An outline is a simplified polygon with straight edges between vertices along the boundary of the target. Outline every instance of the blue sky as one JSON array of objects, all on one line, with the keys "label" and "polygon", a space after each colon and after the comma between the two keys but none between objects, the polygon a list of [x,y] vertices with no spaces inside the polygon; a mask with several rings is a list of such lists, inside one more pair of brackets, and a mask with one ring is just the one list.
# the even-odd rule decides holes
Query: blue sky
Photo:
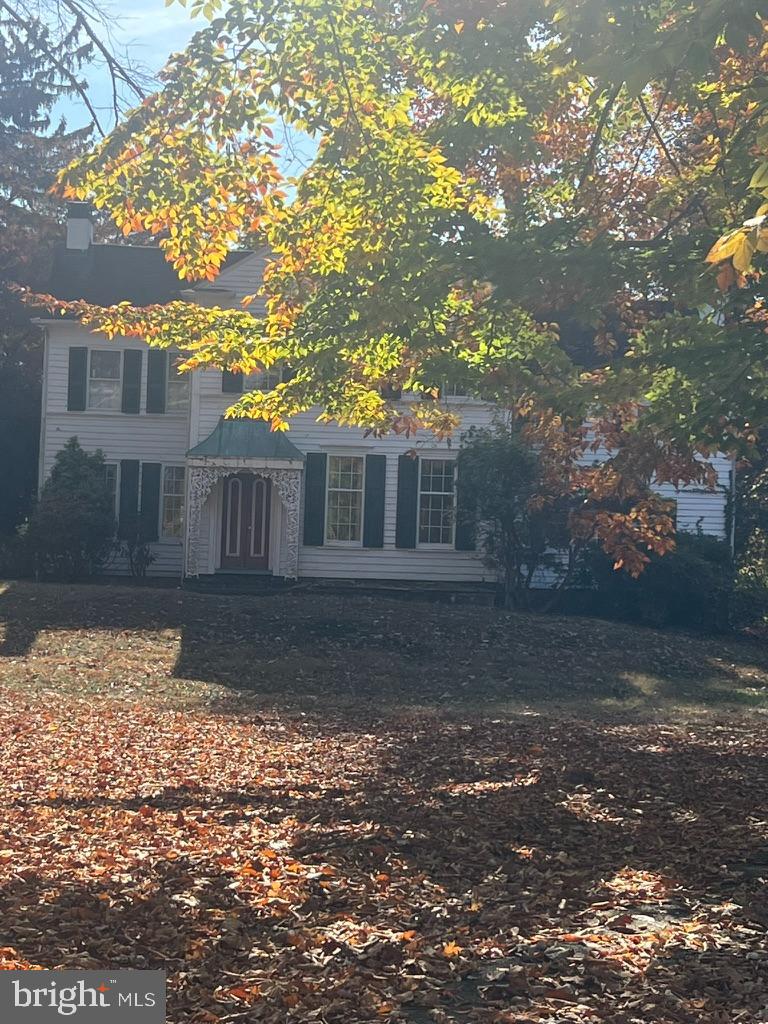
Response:
[{"label": "blue sky", "polygon": [[[200,19],[191,20],[189,12],[176,3],[167,8],[162,0],[104,0],[103,6],[109,12],[114,44],[118,50],[129,50],[134,61],[140,64],[153,74],[161,69],[170,53],[182,49],[196,29],[204,24]],[[103,68],[94,65],[87,73],[92,101],[98,112],[104,111],[106,121],[111,103],[111,83]],[[72,128],[84,126],[91,120],[88,112],[81,100],[75,96],[62,103],[59,108]]]},{"label": "blue sky", "polygon": [[[167,7],[163,0],[101,0],[103,6],[110,14],[114,49],[118,52],[128,51],[133,62],[140,65],[149,73],[156,74],[163,66],[171,53],[183,49],[194,32],[207,23],[203,18],[192,19],[188,11],[177,2]],[[105,129],[112,126],[111,112],[112,94],[111,81],[104,68],[96,64],[85,73],[89,84],[89,96]],[[283,139],[284,147],[281,163],[283,172],[288,175],[300,173],[315,152],[315,146],[306,138],[296,132]],[[70,128],[82,127],[90,123],[92,119],[83,101],[76,95],[58,104],[56,111],[65,117]]]}]

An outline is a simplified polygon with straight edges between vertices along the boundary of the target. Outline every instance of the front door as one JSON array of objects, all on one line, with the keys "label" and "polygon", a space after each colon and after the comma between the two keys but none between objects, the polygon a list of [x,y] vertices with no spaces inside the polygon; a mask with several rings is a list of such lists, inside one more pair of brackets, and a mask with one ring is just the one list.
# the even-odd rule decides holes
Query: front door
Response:
[{"label": "front door", "polygon": [[238,569],[267,570],[269,557],[269,531],[270,481],[246,473],[242,473],[224,478],[221,565],[223,569]]}]

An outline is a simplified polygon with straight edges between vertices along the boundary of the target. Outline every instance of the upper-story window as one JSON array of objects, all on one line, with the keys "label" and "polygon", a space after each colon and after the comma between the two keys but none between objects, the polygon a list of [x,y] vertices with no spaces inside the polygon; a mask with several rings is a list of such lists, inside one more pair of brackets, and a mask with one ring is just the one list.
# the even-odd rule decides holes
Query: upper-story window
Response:
[{"label": "upper-story window", "polygon": [[278,365],[274,365],[268,369],[249,374],[244,377],[244,385],[243,390],[246,392],[259,390],[265,392],[273,389],[283,380],[282,368]]},{"label": "upper-story window", "polygon": [[189,403],[190,387],[190,377],[189,373],[180,374],[177,369],[177,362],[180,357],[173,353],[169,353],[167,381],[166,404],[167,413],[186,412]]},{"label": "upper-story window", "polygon": [[363,457],[329,455],[328,461],[327,509],[326,520],[326,541],[359,544],[362,536],[363,490],[364,484],[365,461]]},{"label": "upper-story window", "polygon": [[87,404],[88,409],[120,411],[122,390],[121,378],[122,364],[122,352],[118,350],[111,350],[91,349],[89,359],[89,375],[88,379]]},{"label": "upper-story window", "polygon": [[455,501],[455,460],[422,458],[420,462],[418,526],[418,540],[420,544],[452,545],[454,541]]}]

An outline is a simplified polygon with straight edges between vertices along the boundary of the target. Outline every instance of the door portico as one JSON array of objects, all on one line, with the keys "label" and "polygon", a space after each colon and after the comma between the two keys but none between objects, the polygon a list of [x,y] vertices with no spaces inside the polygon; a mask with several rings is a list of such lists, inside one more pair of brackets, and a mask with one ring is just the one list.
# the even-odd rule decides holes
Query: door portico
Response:
[{"label": "door portico", "polygon": [[[304,455],[283,435],[271,433],[267,424],[260,421],[222,419],[209,437],[187,453],[187,511],[185,531],[185,576],[194,576],[217,570],[271,571],[276,575],[294,579],[298,576],[299,516]],[[200,536],[204,510],[208,523],[219,523],[209,538]],[[279,514],[279,523],[273,522],[273,511]]]}]

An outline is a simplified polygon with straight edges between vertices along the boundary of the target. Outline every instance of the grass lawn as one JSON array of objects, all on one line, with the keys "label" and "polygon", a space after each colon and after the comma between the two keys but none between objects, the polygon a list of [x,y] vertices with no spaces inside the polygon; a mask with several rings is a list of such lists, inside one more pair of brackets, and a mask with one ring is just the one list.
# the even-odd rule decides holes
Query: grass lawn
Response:
[{"label": "grass lawn", "polygon": [[764,1019],[768,988],[768,645],[636,628],[596,620],[501,614],[490,609],[287,592],[260,598],[221,598],[154,589],[44,586],[0,583],[0,966],[166,968],[170,1021],[475,1022],[752,1023]]}]

